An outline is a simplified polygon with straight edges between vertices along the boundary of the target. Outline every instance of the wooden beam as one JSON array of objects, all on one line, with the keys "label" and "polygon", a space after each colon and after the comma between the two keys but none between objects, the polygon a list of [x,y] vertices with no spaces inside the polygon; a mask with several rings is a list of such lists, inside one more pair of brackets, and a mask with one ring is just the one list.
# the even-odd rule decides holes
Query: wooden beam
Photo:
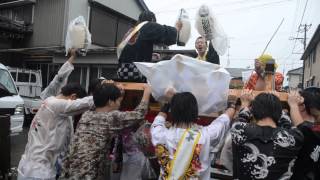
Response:
[{"label": "wooden beam", "polygon": [[[124,86],[125,90],[143,90],[143,87],[144,83],[140,83],[122,82],[118,82],[120,83]],[[229,89],[229,97],[240,97],[241,95],[242,89]],[[281,101],[287,101],[288,98],[288,94],[284,92],[275,92],[277,96],[278,96]],[[253,95],[256,96],[261,93],[267,92],[271,92],[269,91],[253,91]]]}]

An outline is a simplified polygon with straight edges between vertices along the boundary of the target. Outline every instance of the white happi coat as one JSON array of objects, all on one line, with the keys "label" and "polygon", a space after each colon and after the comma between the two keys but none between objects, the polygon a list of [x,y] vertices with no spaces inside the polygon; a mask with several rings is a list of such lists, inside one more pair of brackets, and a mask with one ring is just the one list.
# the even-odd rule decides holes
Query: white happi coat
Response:
[{"label": "white happi coat", "polygon": [[67,61],[61,68],[53,80],[41,95],[41,99],[45,99],[41,105],[31,124],[28,136],[28,142],[26,146],[25,151],[19,163],[18,170],[20,179],[28,178],[51,179],[55,179],[56,173],[55,164],[58,156],[61,152],[65,151],[69,143],[73,130],[72,121],[69,116],[81,113],[94,106],[92,96],[74,100],[57,99],[54,95],[58,94],[61,89],[61,87],[65,85],[68,77],[74,68],[72,64]]},{"label": "white happi coat", "polygon": [[[213,159],[214,154],[210,151],[223,139],[225,132],[229,131],[230,118],[226,114],[222,114],[209,125],[205,127],[201,127],[200,130],[201,136],[199,140],[198,144],[202,145],[199,157],[200,161],[201,167],[196,173],[198,177],[197,179],[208,180],[210,179],[210,170],[211,162]],[[170,160],[173,160],[174,153],[177,148],[179,141],[183,135],[185,129],[172,127],[167,129],[165,125],[165,117],[158,115],[155,119],[153,123],[151,128],[152,142],[154,146],[161,145],[165,145],[169,152]],[[160,172],[160,176],[164,173]],[[161,172],[163,169],[161,167]]]}]

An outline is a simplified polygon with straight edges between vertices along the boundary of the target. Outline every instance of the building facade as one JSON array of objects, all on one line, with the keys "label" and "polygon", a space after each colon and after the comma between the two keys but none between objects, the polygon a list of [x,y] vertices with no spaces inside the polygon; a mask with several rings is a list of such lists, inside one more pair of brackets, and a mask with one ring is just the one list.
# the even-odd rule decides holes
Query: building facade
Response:
[{"label": "building facade", "polygon": [[116,74],[117,64],[116,47],[128,29],[134,26],[141,12],[148,9],[143,0],[22,0],[8,1],[0,1],[0,62],[8,66],[39,70],[40,69],[42,73],[43,87],[46,87],[60,67],[67,59],[64,48],[66,34],[69,22],[80,15],[84,17],[92,35],[92,45],[89,49],[87,56],[77,58],[75,62],[75,69],[71,75],[69,81],[74,82],[80,82],[82,86],[88,88],[89,80],[102,76],[109,78],[113,78]]},{"label": "building facade", "polygon": [[307,47],[301,58],[302,61],[303,59],[303,88],[305,88],[313,86],[320,87],[320,42],[320,25],[318,25],[317,29],[314,34]]},{"label": "building facade", "polygon": [[290,89],[301,89],[302,87],[303,68],[304,67],[300,67],[300,68],[293,69],[288,71],[287,73],[288,87]]}]

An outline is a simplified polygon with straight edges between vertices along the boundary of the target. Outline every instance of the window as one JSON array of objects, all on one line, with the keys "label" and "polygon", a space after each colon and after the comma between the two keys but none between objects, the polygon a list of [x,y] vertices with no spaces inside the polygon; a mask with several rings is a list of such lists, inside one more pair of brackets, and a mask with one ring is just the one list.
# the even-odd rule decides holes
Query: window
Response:
[{"label": "window", "polygon": [[313,56],[313,63],[317,62],[316,61],[316,52],[317,50],[315,48],[313,54],[312,52]]},{"label": "window", "polygon": [[311,63],[310,64],[311,60],[312,56],[311,58],[312,54],[313,53],[311,53],[308,58],[307,60],[307,64],[309,68]]},{"label": "window", "polygon": [[12,77],[14,80],[15,82],[16,80],[16,72],[10,72]]},{"label": "window", "polygon": [[9,92],[13,94],[17,94],[17,93],[14,82],[12,80],[8,71],[1,69],[0,70],[0,88],[4,88],[8,90]]},{"label": "window", "polygon": [[68,81],[68,83],[75,83],[79,84],[84,88],[86,88],[87,84],[87,67],[85,66],[76,66],[75,68],[70,75]]},{"label": "window", "polygon": [[33,74],[31,74],[31,78],[30,82],[32,83],[36,83],[36,76]]},{"label": "window", "polygon": [[80,84],[81,68],[82,67],[75,67],[71,74],[70,75],[68,81],[68,83],[75,83]]},{"label": "window", "polygon": [[92,8],[90,23],[90,31],[92,34],[92,42],[99,45],[112,47],[116,46],[115,44],[116,40],[116,36],[117,32],[116,33],[117,25],[117,17],[112,15],[111,14],[106,12],[99,8]]},{"label": "window", "polygon": [[121,44],[120,43],[122,40],[124,36],[133,25],[127,21],[121,19],[121,20],[118,21],[118,25],[117,29],[118,27],[117,36],[117,44]]},{"label": "window", "polygon": [[6,17],[7,18],[13,21],[26,24],[30,24],[32,21],[32,17],[33,5],[24,5],[26,6],[21,6],[12,8],[0,9],[0,16]]},{"label": "window", "polygon": [[117,46],[121,41],[126,32],[128,31],[130,27],[133,27],[135,20],[122,16],[113,12],[113,11],[106,8],[92,6],[91,9],[90,19],[90,23],[89,28],[92,35],[92,42],[97,45],[113,47]]},{"label": "window", "polygon": [[315,82],[315,76],[313,76],[310,81],[310,86],[314,86],[315,84],[314,80]]},{"label": "window", "polygon": [[98,78],[98,67],[91,67],[90,70],[90,80],[92,80]]},{"label": "window", "polygon": [[28,83],[29,81],[29,73],[20,73],[19,71],[18,75],[18,79],[17,82],[24,82]]}]

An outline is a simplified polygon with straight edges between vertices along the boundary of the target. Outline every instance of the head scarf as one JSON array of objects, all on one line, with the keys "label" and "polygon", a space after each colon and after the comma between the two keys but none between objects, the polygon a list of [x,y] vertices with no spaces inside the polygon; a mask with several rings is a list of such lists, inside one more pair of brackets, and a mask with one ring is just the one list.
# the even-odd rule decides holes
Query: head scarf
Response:
[{"label": "head scarf", "polygon": [[261,55],[261,56],[257,58],[258,62],[259,60],[262,65],[264,69],[266,65],[266,64],[271,61],[273,60],[275,64],[274,65],[274,66],[276,70],[278,66],[275,62],[275,61],[271,55],[267,54],[265,54]]}]

